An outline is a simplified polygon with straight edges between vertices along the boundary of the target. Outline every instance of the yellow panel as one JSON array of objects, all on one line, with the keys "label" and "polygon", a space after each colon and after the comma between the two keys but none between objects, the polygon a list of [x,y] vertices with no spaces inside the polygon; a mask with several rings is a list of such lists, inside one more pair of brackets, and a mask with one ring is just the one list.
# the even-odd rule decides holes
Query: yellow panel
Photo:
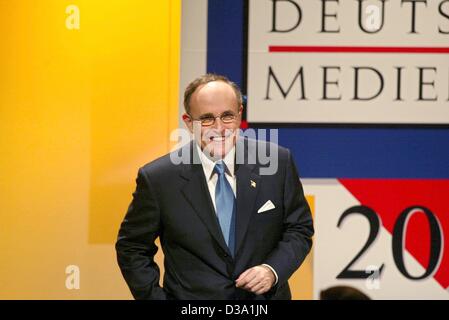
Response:
[{"label": "yellow panel", "polygon": [[[89,36],[94,48],[98,48],[91,66],[94,74],[91,85],[92,90],[91,127],[91,167],[89,239],[91,243],[113,243],[116,239],[119,224],[130,201],[130,196],[135,185],[134,180],[139,166],[166,153],[169,149],[168,134],[178,119],[170,119],[172,109],[177,107],[176,99],[171,98],[177,91],[177,54],[171,54],[173,38],[178,39],[170,24],[172,12],[169,1],[139,1],[139,5],[130,6],[128,1],[120,1],[116,6],[108,6],[103,10],[104,22],[100,24],[94,19],[88,21],[92,27]],[[116,16],[113,23],[106,23]]]},{"label": "yellow panel", "polygon": [[[69,1],[55,0],[37,1],[0,1],[0,156],[0,288],[0,299],[115,299],[131,297],[117,265],[113,243],[121,220],[130,201],[138,166],[169,150],[168,132],[176,126],[177,105],[180,10],[180,0],[161,1],[83,0]],[[65,286],[67,265],[77,265],[80,269],[80,289],[68,290]],[[76,4],[80,12],[80,30],[69,30],[66,26],[66,6]]]}]

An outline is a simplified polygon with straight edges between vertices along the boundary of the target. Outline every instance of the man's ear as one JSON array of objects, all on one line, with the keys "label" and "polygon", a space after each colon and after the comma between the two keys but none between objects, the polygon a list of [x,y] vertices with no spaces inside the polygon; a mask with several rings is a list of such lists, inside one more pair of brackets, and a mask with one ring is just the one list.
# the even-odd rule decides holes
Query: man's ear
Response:
[{"label": "man's ear", "polygon": [[185,112],[182,116],[182,119],[187,127],[192,134],[193,131],[193,124],[192,120],[188,114],[186,113]]},{"label": "man's ear", "polygon": [[239,110],[238,108],[239,111],[237,112],[241,115],[242,115],[243,109],[243,105],[240,105]]}]

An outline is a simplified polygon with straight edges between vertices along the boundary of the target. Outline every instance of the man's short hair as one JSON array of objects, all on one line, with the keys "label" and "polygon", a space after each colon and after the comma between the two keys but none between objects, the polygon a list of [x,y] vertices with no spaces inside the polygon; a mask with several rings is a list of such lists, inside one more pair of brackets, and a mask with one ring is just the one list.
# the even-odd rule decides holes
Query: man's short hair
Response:
[{"label": "man's short hair", "polygon": [[215,81],[221,81],[231,86],[235,93],[237,101],[237,107],[241,106],[243,101],[242,96],[240,89],[237,84],[231,81],[225,76],[211,73],[207,73],[197,78],[190,82],[186,89],[184,93],[184,107],[187,114],[190,114],[190,100],[192,95],[199,86]]}]

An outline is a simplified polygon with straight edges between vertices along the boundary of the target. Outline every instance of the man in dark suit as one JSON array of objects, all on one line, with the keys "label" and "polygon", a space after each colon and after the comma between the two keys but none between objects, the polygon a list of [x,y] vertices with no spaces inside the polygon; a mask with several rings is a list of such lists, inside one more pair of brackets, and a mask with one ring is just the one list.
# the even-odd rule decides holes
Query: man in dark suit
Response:
[{"label": "man in dark suit", "polygon": [[[125,218],[121,225],[116,246],[119,267],[135,299],[292,299],[287,280],[304,260],[311,248],[313,231],[312,219],[290,151],[274,144],[238,137],[242,110],[242,97],[238,87],[223,76],[208,74],[194,80],[187,88],[184,97],[185,113],[182,118],[196,138],[183,147],[140,168],[137,179],[137,187]],[[158,249],[154,242],[159,236],[164,254],[165,272],[163,286],[159,286],[159,269],[153,258]],[[269,156],[275,169],[270,171],[266,163],[258,156],[263,153]]]}]

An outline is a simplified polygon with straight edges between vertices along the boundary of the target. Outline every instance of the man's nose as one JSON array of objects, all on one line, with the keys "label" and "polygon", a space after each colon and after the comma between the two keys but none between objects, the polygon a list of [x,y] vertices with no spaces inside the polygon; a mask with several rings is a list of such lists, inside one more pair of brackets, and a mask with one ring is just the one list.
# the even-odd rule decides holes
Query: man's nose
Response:
[{"label": "man's nose", "polygon": [[217,116],[216,118],[215,116],[215,122],[214,120],[213,128],[220,131],[224,128],[224,125],[220,117],[221,116]]}]

